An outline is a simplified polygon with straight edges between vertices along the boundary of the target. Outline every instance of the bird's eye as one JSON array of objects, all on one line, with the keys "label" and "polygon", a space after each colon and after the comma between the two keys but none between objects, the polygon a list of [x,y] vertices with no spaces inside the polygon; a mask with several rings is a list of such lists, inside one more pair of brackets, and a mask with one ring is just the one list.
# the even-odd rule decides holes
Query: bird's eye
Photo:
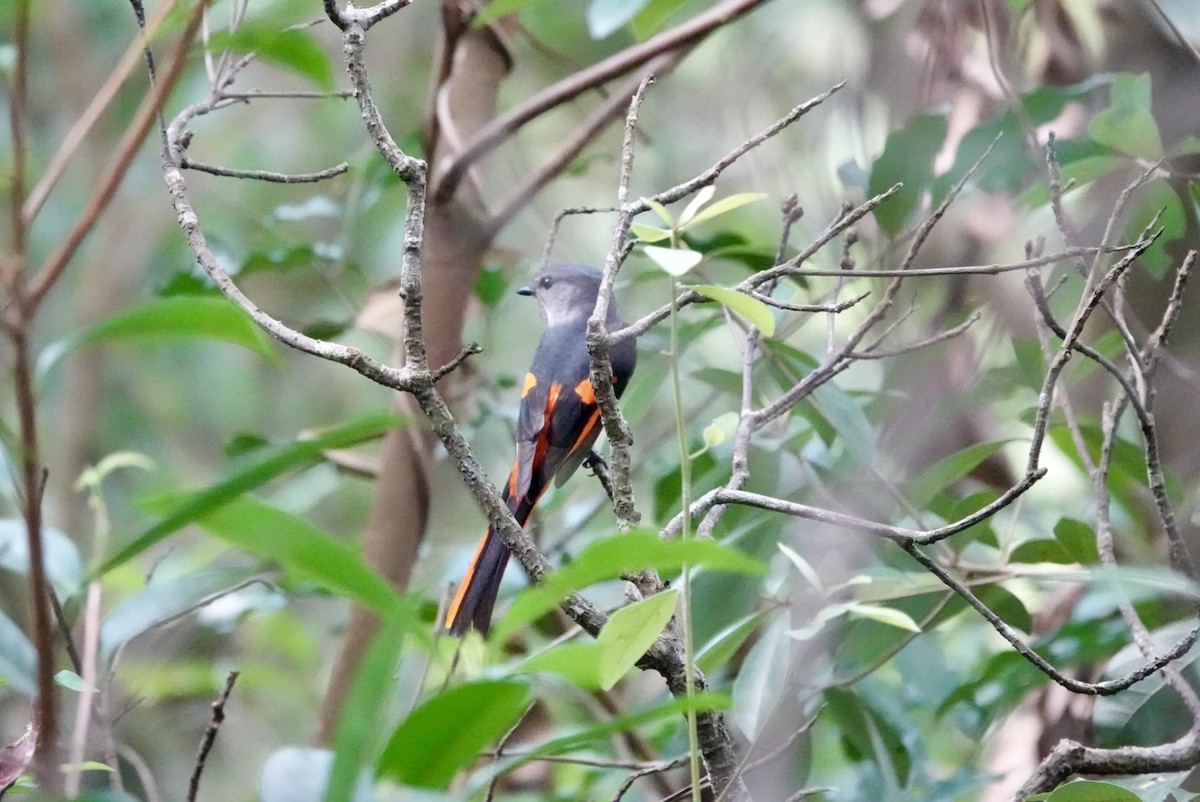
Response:
[{"label": "bird's eye", "polygon": [[553,283],[552,277],[548,276],[543,276],[540,281],[539,284],[542,289],[547,289],[551,287]]}]

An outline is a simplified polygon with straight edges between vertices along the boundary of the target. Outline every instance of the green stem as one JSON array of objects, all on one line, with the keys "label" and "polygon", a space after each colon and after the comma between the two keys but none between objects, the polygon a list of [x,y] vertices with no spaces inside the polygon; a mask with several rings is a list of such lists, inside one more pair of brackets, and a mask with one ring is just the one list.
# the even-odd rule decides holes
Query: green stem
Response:
[{"label": "green stem", "polygon": [[[691,507],[691,463],[682,398],[679,363],[679,344],[676,299],[678,295],[678,283],[673,276],[670,283],[671,296],[669,325],[670,333],[670,368],[674,399],[680,463],[681,497],[682,508],[685,512],[683,517],[682,538],[687,539],[692,535],[690,517],[685,513]],[[686,562],[682,567],[681,619],[685,654],[685,684],[687,699],[693,699],[695,694],[694,675],[694,653],[692,629],[690,572]],[[687,714],[690,776],[693,802],[700,802],[701,794],[697,722],[695,710],[689,706]]]}]

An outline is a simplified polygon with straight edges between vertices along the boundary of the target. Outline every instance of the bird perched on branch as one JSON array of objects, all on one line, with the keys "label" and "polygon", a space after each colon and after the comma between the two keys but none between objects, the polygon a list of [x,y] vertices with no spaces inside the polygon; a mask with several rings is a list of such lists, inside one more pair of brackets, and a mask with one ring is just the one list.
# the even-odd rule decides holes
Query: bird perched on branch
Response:
[{"label": "bird perched on branch", "polygon": [[[596,306],[602,274],[592,267],[573,263],[548,267],[517,293],[538,299],[546,326],[523,384],[516,436],[516,454],[509,477],[501,495],[522,528],[553,479],[562,484],[587,456],[601,429],[599,409],[589,375],[590,362],[586,344],[587,321]],[[500,536],[489,526],[482,539],[447,612],[444,625],[452,634],[461,635],[473,628],[486,635],[510,551]],[[615,392],[620,397],[636,365],[636,345],[631,338],[610,348]],[[605,326],[610,332],[625,326],[614,303],[610,303]]]}]

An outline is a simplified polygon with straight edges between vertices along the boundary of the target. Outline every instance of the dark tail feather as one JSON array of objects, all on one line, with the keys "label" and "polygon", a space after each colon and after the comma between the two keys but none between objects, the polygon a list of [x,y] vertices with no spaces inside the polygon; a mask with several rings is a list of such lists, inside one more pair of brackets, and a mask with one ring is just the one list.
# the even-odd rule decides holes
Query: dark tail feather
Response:
[{"label": "dark tail feather", "polygon": [[445,626],[450,633],[457,636],[465,635],[472,627],[486,636],[490,626],[492,614],[505,568],[509,560],[510,552],[503,540],[489,529],[485,534],[447,612]]}]

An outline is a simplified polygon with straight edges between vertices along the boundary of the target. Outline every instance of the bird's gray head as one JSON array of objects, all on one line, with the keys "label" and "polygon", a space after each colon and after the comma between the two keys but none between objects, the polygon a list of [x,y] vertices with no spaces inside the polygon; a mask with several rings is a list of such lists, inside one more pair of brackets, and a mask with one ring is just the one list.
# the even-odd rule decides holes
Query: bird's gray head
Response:
[{"label": "bird's gray head", "polygon": [[[602,276],[600,271],[589,266],[578,264],[551,265],[536,275],[529,284],[517,290],[518,294],[534,297],[538,300],[548,327],[585,320],[591,315],[595,307]],[[607,326],[611,328],[622,324],[614,302],[610,302]]]}]

